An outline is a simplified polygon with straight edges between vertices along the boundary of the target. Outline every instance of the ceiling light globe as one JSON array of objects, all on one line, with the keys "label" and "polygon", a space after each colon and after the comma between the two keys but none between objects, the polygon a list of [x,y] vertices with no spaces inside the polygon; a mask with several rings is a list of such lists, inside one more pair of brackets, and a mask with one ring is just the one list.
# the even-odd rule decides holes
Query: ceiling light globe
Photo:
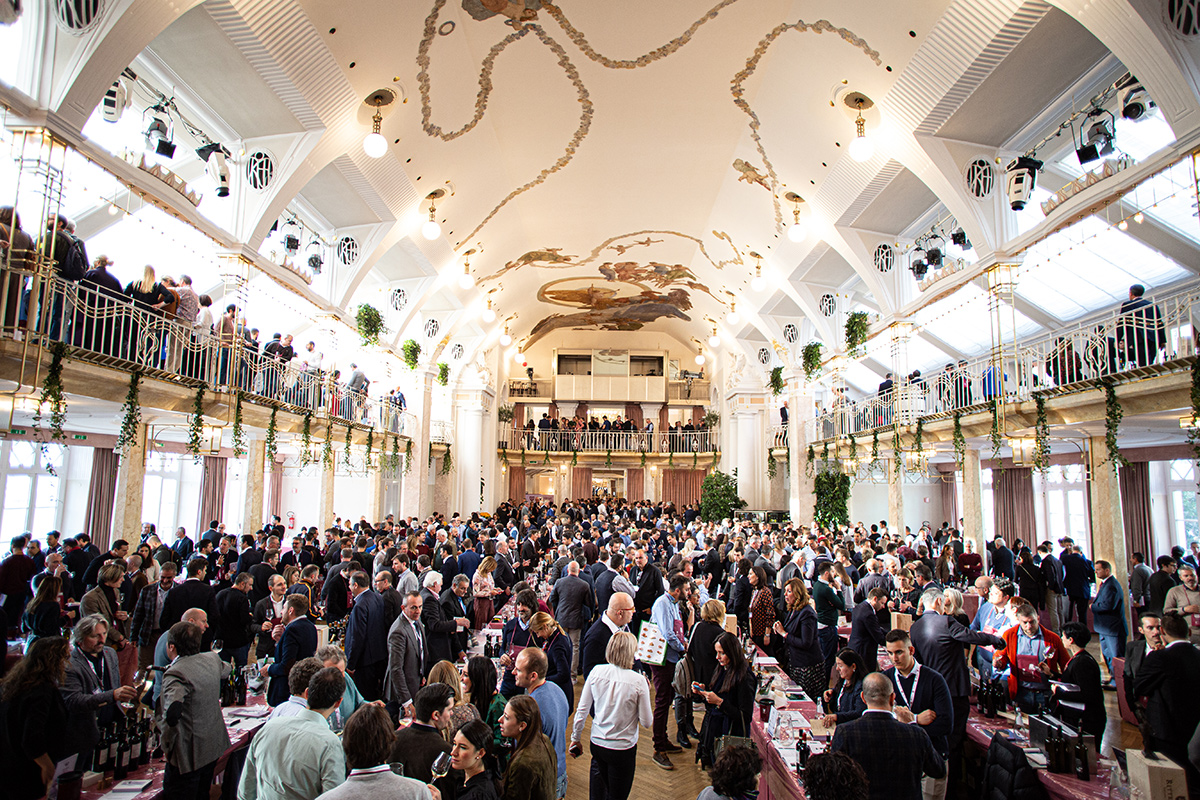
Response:
[{"label": "ceiling light globe", "polygon": [[470,289],[474,284],[474,278],[468,273],[463,273],[458,278],[458,284],[461,289]]},{"label": "ceiling light globe", "polygon": [[438,239],[441,234],[441,227],[436,221],[431,219],[424,222],[421,228],[422,236],[427,240],[432,241]]},{"label": "ceiling light globe", "polygon": [[706,360],[705,356],[702,354],[698,354],[695,358],[695,363],[697,366],[701,366],[705,364]]},{"label": "ceiling light globe", "polygon": [[514,360],[519,363],[523,362],[525,357],[519,350],[514,354]]},{"label": "ceiling light globe", "polygon": [[728,323],[732,326],[738,325],[740,323],[741,319],[740,315],[735,311],[731,311],[727,316]]},{"label": "ceiling light globe", "polygon": [[481,315],[483,322],[488,323],[494,322],[496,318],[496,313],[493,309],[489,308],[485,308]]},{"label": "ceiling light globe", "polygon": [[807,235],[807,231],[804,225],[797,221],[788,228],[787,234],[790,241],[797,243],[804,241]]},{"label": "ceiling light globe", "polygon": [[713,348],[719,347],[721,343],[720,337],[715,333],[707,339],[708,345]]},{"label": "ceiling light globe", "polygon": [[386,154],[388,147],[387,139],[381,134],[377,132],[372,132],[365,136],[363,142],[363,148],[366,155],[373,158],[380,158]]},{"label": "ceiling light globe", "polygon": [[499,337],[499,341],[502,346],[506,347],[512,344],[512,337],[508,333],[504,333]]},{"label": "ceiling light globe", "polygon": [[766,287],[766,279],[760,275],[756,275],[751,281],[751,289],[754,291],[763,291]]},{"label": "ceiling light globe", "polygon": [[864,162],[870,159],[874,154],[875,150],[873,142],[867,136],[856,136],[849,146],[848,150],[852,159],[858,162]]}]

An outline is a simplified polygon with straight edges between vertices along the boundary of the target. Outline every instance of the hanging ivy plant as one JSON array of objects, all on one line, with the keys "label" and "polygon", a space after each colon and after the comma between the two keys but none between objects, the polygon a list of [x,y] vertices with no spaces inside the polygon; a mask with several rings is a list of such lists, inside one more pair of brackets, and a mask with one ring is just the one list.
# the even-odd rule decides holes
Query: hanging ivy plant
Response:
[{"label": "hanging ivy plant", "polygon": [[966,444],[961,424],[961,413],[956,411],[954,414],[954,424],[952,440],[957,462],[960,468],[964,464]]},{"label": "hanging ivy plant", "polygon": [[605,467],[612,467],[612,456],[611,458],[612,451],[611,449],[607,449],[606,454]]},{"label": "hanging ivy plant", "polygon": [[850,476],[837,472],[825,472],[817,476],[814,482],[814,524],[833,530],[836,526],[849,524],[848,504],[850,496]]},{"label": "hanging ivy plant", "polygon": [[802,367],[804,371],[806,380],[811,381],[821,370],[822,343],[814,341],[805,345],[802,350]]},{"label": "hanging ivy plant", "polygon": [[853,433],[847,433],[850,451],[849,457],[853,459],[857,457],[857,440]]},{"label": "hanging ivy plant", "polygon": [[401,455],[399,449],[399,435],[393,437],[391,453],[389,457],[389,467],[394,477],[399,471],[401,460]]},{"label": "hanging ivy plant", "polygon": [[364,468],[369,470],[371,466],[371,459],[373,448],[374,428],[372,425],[368,431],[366,439],[365,455],[364,460]]},{"label": "hanging ivy plant", "polygon": [[440,473],[442,475],[448,475],[453,470],[451,451],[451,445],[447,443],[447,448],[444,456]]},{"label": "hanging ivy plant", "polygon": [[382,315],[379,310],[368,304],[361,304],[357,306],[356,315],[357,330],[365,345],[378,345],[381,336],[387,332]]},{"label": "hanging ivy plant", "polygon": [[828,471],[829,467],[829,442],[827,439],[823,445],[821,456],[821,471]]},{"label": "hanging ivy plant", "polygon": [[997,400],[994,398],[988,401],[991,418],[991,425],[989,434],[989,438],[992,446],[992,458],[999,461],[1000,457],[1000,452],[1003,442],[1003,438],[1000,430],[999,417],[999,406]]},{"label": "hanging ivy plant", "polygon": [[868,468],[868,469],[872,471],[878,466],[879,460],[879,434],[878,429],[874,429],[872,435],[871,459]]},{"label": "hanging ivy plant", "polygon": [[311,411],[307,411],[304,416],[303,421],[300,460],[301,466],[306,466],[315,460],[312,455],[312,448],[311,425],[313,415]]},{"label": "hanging ivy plant", "polygon": [[264,449],[265,457],[265,461],[268,466],[274,464],[277,454],[277,407],[273,407],[265,437]]},{"label": "hanging ivy plant", "polygon": [[668,468],[673,468],[674,465],[673,460],[674,456],[674,452],[670,451],[669,453],[667,465]]},{"label": "hanging ivy plant", "polygon": [[893,458],[899,463],[901,457],[902,445],[902,441],[900,433],[900,426],[897,424],[893,424],[892,429],[893,434],[892,439]]},{"label": "hanging ivy plant", "polygon": [[789,479],[791,475],[790,450],[790,446],[785,449],[785,456],[784,460],[786,472],[786,475]]},{"label": "hanging ivy plant", "polygon": [[[641,450],[640,455],[640,467],[644,469],[647,463],[647,456],[645,450]],[[575,461],[573,458],[572,464],[574,467]]]},{"label": "hanging ivy plant", "polygon": [[711,465],[710,464],[711,469],[715,470],[717,466],[718,462],[718,454],[714,449]]},{"label": "hanging ivy plant", "polygon": [[813,475],[814,469],[813,464],[815,460],[815,451],[813,445],[810,444],[807,448],[806,455],[806,465],[805,469],[806,475],[810,477]]},{"label": "hanging ivy plant", "polygon": [[781,394],[785,388],[782,376],[783,366],[778,366],[771,369],[769,380],[769,387],[775,397]]},{"label": "hanging ivy plant", "polygon": [[141,371],[135,368],[131,374],[129,388],[122,409],[122,418],[114,449],[123,458],[138,439],[138,427],[141,421],[140,405],[138,399]]},{"label": "hanging ivy plant", "polygon": [[406,365],[410,370],[414,370],[419,364],[419,360],[421,352],[421,346],[415,339],[407,339],[402,344],[402,348],[403,358]]},{"label": "hanging ivy plant", "polygon": [[438,373],[437,380],[440,386],[447,386],[450,373],[450,368],[448,363],[444,362],[438,362]]},{"label": "hanging ivy plant", "polygon": [[[40,428],[43,408],[49,408],[49,424],[50,440],[55,441],[65,440],[64,424],[67,405],[62,382],[62,374],[67,348],[65,342],[57,341],[51,345],[51,361],[44,380],[37,409],[33,417],[34,426]],[[43,453],[47,452],[44,442],[43,444]]]},{"label": "hanging ivy plant", "polygon": [[777,472],[777,466],[773,451],[771,448],[766,449],[768,453],[767,466],[767,476],[769,480],[773,480],[776,476]]},{"label": "hanging ivy plant", "polygon": [[321,458],[324,469],[332,471],[335,467],[335,458],[332,443],[332,438],[333,434],[332,423],[330,423],[323,443],[322,454]]},{"label": "hanging ivy plant", "polygon": [[343,457],[343,463],[347,468],[351,468],[351,459],[352,437],[353,430],[351,425],[347,425],[346,429],[345,442]]},{"label": "hanging ivy plant", "polygon": [[[573,450],[572,453],[571,466],[573,467],[577,465],[578,457],[578,450]],[[643,450],[642,457],[642,462],[644,466],[645,460],[645,454]]]},{"label": "hanging ivy plant", "polygon": [[917,420],[913,442],[913,450],[919,454],[923,451],[923,436],[924,418],[920,416]]},{"label": "hanging ivy plant", "polygon": [[698,451],[693,451],[693,464],[692,466],[695,470],[698,466]]},{"label": "hanging ivy plant", "polygon": [[[1187,440],[1192,449],[1196,460],[1200,460],[1200,429],[1196,424],[1200,414],[1200,357],[1193,360],[1191,368],[1191,387],[1190,394],[1193,424],[1188,431]],[[1198,486],[1200,484],[1200,471],[1197,475]]]},{"label": "hanging ivy plant", "polygon": [[1034,469],[1043,474],[1049,471],[1051,448],[1049,438],[1049,430],[1047,414],[1045,408],[1045,396],[1035,395],[1036,414],[1035,427],[1034,458]]},{"label": "hanging ivy plant", "polygon": [[550,456],[550,451],[547,449],[544,454],[544,458],[542,462],[544,465],[548,465],[551,463]]},{"label": "hanging ivy plant", "polygon": [[867,311],[855,311],[848,315],[844,327],[847,352],[852,358],[863,354],[862,348],[867,339],[869,326]]},{"label": "hanging ivy plant", "polygon": [[235,458],[239,458],[247,452],[243,422],[242,407],[242,394],[239,390],[236,400],[234,421],[232,435],[232,442]]},{"label": "hanging ivy plant", "polygon": [[521,452],[521,466],[524,467],[526,466],[526,452],[523,446]]},{"label": "hanging ivy plant", "polygon": [[1107,379],[1102,382],[1105,392],[1105,442],[1108,455],[1108,462],[1112,464],[1114,473],[1118,472],[1120,466],[1129,464],[1128,460],[1121,454],[1118,443],[1118,436],[1120,423],[1123,417],[1123,410],[1117,397],[1115,389],[1115,384],[1111,379]]},{"label": "hanging ivy plant", "polygon": [[404,475],[408,475],[411,470],[413,461],[413,443],[411,439],[408,439],[406,443],[405,454],[405,458]]},{"label": "hanging ivy plant", "polygon": [[[187,450],[193,457],[194,463],[198,463],[201,459],[201,451],[203,444],[203,399],[205,386],[201,384],[197,389],[193,402],[193,411],[189,418]],[[235,437],[236,435],[236,422],[235,424]]]}]

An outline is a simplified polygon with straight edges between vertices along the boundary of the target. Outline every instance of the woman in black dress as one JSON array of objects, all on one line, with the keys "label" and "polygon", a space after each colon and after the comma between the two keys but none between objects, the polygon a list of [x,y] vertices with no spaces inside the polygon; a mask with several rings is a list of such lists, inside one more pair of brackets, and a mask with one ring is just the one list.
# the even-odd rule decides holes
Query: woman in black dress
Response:
[{"label": "woman in black dress", "polygon": [[479,720],[474,720],[462,726],[454,735],[451,752],[451,768],[463,772],[465,784],[457,789],[457,800],[498,800],[498,795],[495,785],[495,780],[487,766],[489,753],[493,748],[491,727],[486,723]]},{"label": "woman in black dress", "polygon": [[828,685],[828,677],[818,639],[816,613],[809,601],[809,596],[803,581],[798,578],[792,578],[785,583],[784,592],[786,613],[782,621],[775,621],[774,632],[783,638],[783,644],[787,652],[788,674],[814,702],[820,697]]},{"label": "woman in black dress", "polygon": [[146,264],[142,280],[128,283],[124,293],[132,299],[134,308],[126,327],[125,346],[125,357],[147,366],[159,366],[164,331],[160,330],[162,314],[161,309],[166,305],[175,301],[174,296],[156,280],[156,273],[152,266]]},{"label": "woman in black dress", "polygon": [[722,736],[749,737],[756,688],[754,676],[736,637],[726,631],[714,643],[717,666],[707,686],[693,683],[693,691],[703,697],[707,710],[703,723],[696,758],[706,768],[711,765],[714,743]]},{"label": "woman in black dress", "polygon": [[29,643],[40,638],[61,636],[64,616],[59,600],[62,584],[61,578],[57,576],[47,576],[39,583],[35,596],[28,604],[22,616],[21,624],[22,632],[29,636]]}]

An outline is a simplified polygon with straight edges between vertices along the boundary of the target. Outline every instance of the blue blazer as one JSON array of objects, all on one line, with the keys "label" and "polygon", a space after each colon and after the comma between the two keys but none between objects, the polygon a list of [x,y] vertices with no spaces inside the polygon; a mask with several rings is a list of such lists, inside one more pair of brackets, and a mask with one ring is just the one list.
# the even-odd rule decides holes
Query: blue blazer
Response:
[{"label": "blue blazer", "polygon": [[354,671],[363,666],[388,661],[387,638],[391,620],[387,619],[382,596],[370,589],[359,594],[350,613],[346,631],[347,654],[347,668]]},{"label": "blue blazer", "polygon": [[832,695],[837,704],[836,713],[836,721],[839,725],[859,718],[866,709],[866,705],[862,698],[862,679],[856,679],[852,685],[848,686],[839,678]]},{"label": "blue blazer", "polygon": [[1094,582],[1094,573],[1093,568],[1089,561],[1079,554],[1073,553],[1067,553],[1060,558],[1064,573],[1064,587],[1068,597],[1085,598],[1090,596],[1090,584]]},{"label": "blue blazer", "polygon": [[295,620],[285,628],[276,648],[275,662],[269,666],[267,675],[271,678],[268,689],[268,704],[273,707],[286,702],[290,695],[288,676],[292,667],[298,661],[316,654],[317,643],[317,632],[315,624],[307,617],[302,617]]},{"label": "blue blazer", "polygon": [[1093,625],[1097,634],[1116,637],[1123,641],[1127,635],[1124,607],[1124,593],[1115,577],[1111,576],[1100,584],[1092,604]]},{"label": "blue blazer", "polygon": [[[909,698],[911,705],[907,704],[901,691],[896,690],[896,705],[909,707],[915,715],[927,710],[933,710],[937,718],[929,726],[919,726],[924,730],[939,753],[945,756],[949,752],[948,739],[954,727],[954,716],[953,705],[948,686],[943,676],[931,667],[921,665],[914,696]],[[891,667],[883,673],[896,686],[897,682],[896,667]]]}]

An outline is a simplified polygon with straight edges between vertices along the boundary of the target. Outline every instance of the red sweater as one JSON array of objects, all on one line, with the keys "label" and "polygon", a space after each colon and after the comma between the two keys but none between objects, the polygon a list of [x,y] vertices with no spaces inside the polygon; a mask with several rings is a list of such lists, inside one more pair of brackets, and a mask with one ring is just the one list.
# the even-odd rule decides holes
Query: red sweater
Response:
[{"label": "red sweater", "polygon": [[[1070,656],[1058,635],[1041,626],[1041,634],[1046,644],[1046,655],[1045,660],[1051,670],[1052,675],[1060,675],[1070,661]],[[1021,626],[1017,625],[1000,634],[1006,643],[1003,649],[997,649],[995,664],[998,670],[1016,663],[1017,651],[1017,636]],[[1015,696],[1018,690],[1018,681],[1016,671],[1012,670],[1008,679],[1010,695]],[[1046,676],[1048,680],[1052,676]]]}]

